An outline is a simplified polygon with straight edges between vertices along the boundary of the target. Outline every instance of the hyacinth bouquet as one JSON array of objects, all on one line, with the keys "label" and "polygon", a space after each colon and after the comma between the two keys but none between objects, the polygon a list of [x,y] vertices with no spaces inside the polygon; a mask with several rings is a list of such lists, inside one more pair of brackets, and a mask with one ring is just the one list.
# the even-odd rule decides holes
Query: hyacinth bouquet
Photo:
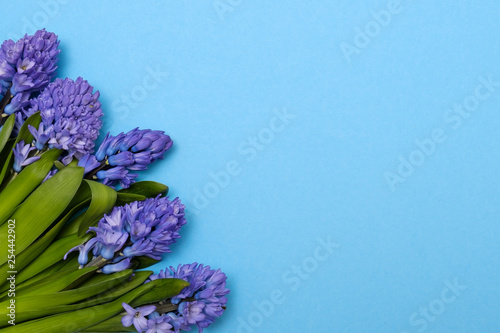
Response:
[{"label": "hyacinth bouquet", "polygon": [[0,328],[1,332],[177,332],[197,328],[200,333],[224,312],[227,300],[226,274],[199,263],[169,267],[156,274],[144,269],[160,261],[180,237],[180,230],[186,223],[184,206],[178,198],[172,199],[166,196],[168,189],[165,185],[150,181],[138,181],[136,172],[147,169],[149,164],[164,157],[174,143],[163,131],[136,129],[116,135],[107,134],[99,145],[95,146],[102,123],[103,114],[98,92],[83,78],[65,79],[55,77],[60,50],[57,36],[42,29],[17,41],[7,40],[0,47],[0,311],[1,315]]}]

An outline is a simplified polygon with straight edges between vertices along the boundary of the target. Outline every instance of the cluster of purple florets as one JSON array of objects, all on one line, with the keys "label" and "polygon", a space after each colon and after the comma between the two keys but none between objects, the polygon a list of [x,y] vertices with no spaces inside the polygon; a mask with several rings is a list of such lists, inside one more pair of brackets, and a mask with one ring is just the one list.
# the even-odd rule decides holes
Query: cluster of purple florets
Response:
[{"label": "cluster of purple florets", "polygon": [[59,49],[59,42],[55,34],[48,32],[44,30],[37,31],[34,35],[26,35],[16,42],[8,40],[3,43],[0,48],[0,81],[2,97],[8,93],[7,97],[11,99],[10,104],[6,106],[4,111],[7,115],[20,110],[29,103],[29,99],[32,93],[40,92],[47,86],[54,76],[57,68]]},{"label": "cluster of purple florets", "polygon": [[82,267],[88,263],[89,252],[92,251],[94,257],[103,257],[108,263],[102,268],[102,272],[108,274],[129,268],[133,257],[147,256],[160,261],[162,254],[171,252],[170,247],[180,237],[179,232],[180,228],[186,224],[184,206],[178,198],[170,201],[168,197],[159,197],[138,201],[123,206],[115,207],[110,214],[105,215],[99,222],[97,227],[92,227],[88,230],[95,232],[96,236],[83,245],[71,249],[68,253],[76,250],[80,252],[78,262]]},{"label": "cluster of purple florets", "polygon": [[28,151],[36,151],[40,152],[46,149],[55,148],[63,150],[65,154],[61,157],[62,163],[69,164],[75,158],[79,159],[92,152],[102,124],[101,118],[103,114],[99,100],[99,92],[93,92],[94,88],[84,79],[79,78],[75,81],[68,79],[57,79],[48,85],[39,96],[29,101],[29,105],[19,112],[23,120],[39,111],[42,120],[37,128],[27,125],[33,137],[33,142],[19,142],[14,149],[15,162],[14,170],[19,173],[22,167],[36,160],[39,156],[30,157],[29,155],[18,153]]},{"label": "cluster of purple florets", "polygon": [[148,281],[159,279],[174,278],[186,280],[190,285],[182,290],[180,294],[170,300],[170,303],[176,307],[176,310],[164,313],[159,313],[156,306],[150,305],[134,309],[124,302],[123,307],[127,313],[122,319],[123,325],[127,327],[133,324],[138,332],[178,332],[182,330],[191,330],[191,326],[196,326],[200,332],[214,322],[215,319],[223,314],[227,300],[226,296],[230,291],[226,287],[226,275],[219,270],[214,270],[207,266],[200,264],[195,263],[188,265],[179,265],[176,270],[173,266],[150,277]]},{"label": "cluster of purple florets", "polygon": [[42,120],[38,128],[29,125],[29,129],[34,138],[35,147],[42,151],[45,147],[62,149],[68,153],[63,160],[67,165],[74,157],[79,159],[88,153],[92,152],[102,124],[101,118],[103,114],[99,100],[99,92],[93,92],[94,88],[85,80],[80,77],[74,81],[70,79],[57,79],[52,83],[36,98],[32,100],[29,107],[25,112],[27,118],[36,112],[40,112]]},{"label": "cluster of purple florets", "polygon": [[[33,137],[33,142],[20,141],[13,149],[14,161],[13,168],[15,172],[20,172],[22,168],[39,159],[42,152],[48,149],[55,148],[63,150],[60,161],[66,165],[74,159],[78,160],[78,165],[84,167],[88,178],[97,180],[108,186],[128,188],[138,176],[135,171],[144,170],[157,159],[161,159],[173,143],[169,136],[161,131],[135,129],[127,133],[123,133],[113,136],[108,133],[94,155],[94,148],[102,123],[101,118],[103,114],[99,100],[100,95],[84,78],[70,79],[56,79],[51,83],[57,68],[59,49],[59,42],[55,34],[40,29],[32,36],[27,35],[16,42],[9,40],[4,42],[0,49],[0,105],[4,105],[0,122],[8,115],[15,113],[16,121],[16,132],[20,129],[26,119],[38,112],[41,118],[40,124],[36,127],[28,125],[29,131]],[[47,176],[47,179],[58,171],[54,168]]]},{"label": "cluster of purple florets", "polygon": [[162,159],[166,151],[172,147],[173,143],[170,137],[162,131],[146,130],[141,130],[137,128],[127,133],[121,133],[116,136],[112,136],[108,133],[94,155],[88,154],[81,159],[78,165],[84,167],[86,174],[93,174],[91,178],[101,181],[103,184],[114,187],[119,184],[121,187],[126,188],[130,186],[138,175],[134,171],[146,170],[148,165],[159,159]]}]

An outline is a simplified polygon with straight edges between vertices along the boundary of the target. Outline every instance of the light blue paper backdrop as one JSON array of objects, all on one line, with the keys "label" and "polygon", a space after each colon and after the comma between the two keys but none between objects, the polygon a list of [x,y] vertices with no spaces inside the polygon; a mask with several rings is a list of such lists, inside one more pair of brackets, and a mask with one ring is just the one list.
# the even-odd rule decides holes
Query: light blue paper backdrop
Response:
[{"label": "light blue paper backdrop", "polygon": [[265,1],[261,0],[155,1],[110,1],[26,0],[2,3],[1,40],[45,27],[58,34],[62,42],[60,76],[84,77],[99,90],[106,115],[105,129],[115,133],[138,127],[166,130],[176,145],[166,158],[140,177],[169,184],[171,197],[180,196],[187,206],[189,221],[172,253],[156,268],[199,261],[228,273],[228,284],[232,291],[225,316],[205,332],[398,332],[499,332],[500,288],[500,222],[499,187],[500,61],[498,1],[410,1]]}]

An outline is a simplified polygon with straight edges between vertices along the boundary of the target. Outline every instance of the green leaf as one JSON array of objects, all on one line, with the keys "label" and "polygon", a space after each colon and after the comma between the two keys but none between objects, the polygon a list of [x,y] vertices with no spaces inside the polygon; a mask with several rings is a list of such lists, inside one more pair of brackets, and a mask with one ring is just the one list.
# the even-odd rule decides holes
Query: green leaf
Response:
[{"label": "green leaf", "polygon": [[[85,180],[81,185],[78,191],[69,207],[84,201],[86,204],[91,203],[91,206],[87,212],[74,221],[66,225],[57,237],[58,239],[77,233],[80,229],[81,222],[85,225],[81,227],[84,231],[83,233],[87,232],[89,226],[91,226],[100,219],[103,215],[111,210],[116,203],[116,191],[109,187],[94,181]],[[115,203],[111,204],[114,196]]]},{"label": "green leaf", "polygon": [[[84,168],[76,167],[67,167],[56,174],[38,187],[25,201],[16,211],[11,218],[15,223],[15,234],[19,235],[16,239],[15,246],[16,252],[20,253],[24,250],[44,232],[65,209],[75,194],[82,180]],[[0,237],[0,251],[7,251],[8,247],[8,242],[7,237]],[[0,227],[0,234],[6,235],[8,232],[8,224],[5,224]],[[7,262],[7,255],[0,259],[0,264]]]},{"label": "green leaf", "polygon": [[[39,281],[48,276],[56,273],[64,269],[64,265],[67,264],[63,261],[60,261],[50,267],[46,268],[45,270],[34,276],[29,279],[29,283],[34,283],[37,281]],[[75,255],[72,259],[75,270],[78,269],[78,265],[77,258]],[[8,285],[7,285],[1,289],[2,294],[5,290],[9,289]],[[17,281],[17,275],[16,278],[16,283],[22,283]]]},{"label": "green leaf", "polygon": [[[24,281],[28,278],[31,277],[34,271],[32,269],[38,270],[35,274],[62,259],[65,253],[71,248],[82,243],[87,239],[88,240],[92,236],[88,235],[79,241],[73,238],[74,245],[67,247],[66,252],[61,246],[57,253],[52,252],[50,256],[45,255],[44,251],[51,243],[65,225],[69,225],[66,223],[88,203],[84,201],[75,206],[70,210],[53,226],[39,238],[29,246],[16,257],[16,271],[22,271],[18,274],[17,279],[18,283]],[[1,281],[7,278],[9,269],[6,264],[0,267],[0,281]],[[79,224],[78,220],[84,217],[83,216],[79,216],[68,224]],[[38,259],[38,263],[34,268],[29,265],[35,258]],[[26,273],[24,269],[27,265],[30,269],[30,273]]]},{"label": "green leaf", "polygon": [[12,131],[15,124],[15,114],[11,114],[7,119],[3,126],[1,131],[0,132],[0,152],[2,151],[10,137]]},{"label": "green leaf", "polygon": [[[25,281],[41,272],[47,268],[62,260],[65,254],[72,248],[82,244],[92,238],[92,235],[88,234],[81,238],[76,235],[71,235],[58,240],[52,243],[42,252],[38,250],[38,256],[26,267],[19,272],[16,277],[16,282],[19,283]],[[27,252],[26,249],[21,255]],[[55,229],[53,228],[51,232]],[[22,258],[18,260],[21,261]]]},{"label": "green leaf", "polygon": [[120,206],[123,205],[136,201],[142,201],[147,199],[147,197],[142,195],[127,193],[122,193],[118,192],[117,195],[117,197],[116,206]]},{"label": "green leaf", "polygon": [[59,171],[65,168],[66,167],[63,163],[59,161],[55,161],[54,164],[54,165]]},{"label": "green leaf", "polygon": [[[123,271],[108,275],[104,274],[98,274],[88,280],[86,285],[75,289],[52,293],[46,293],[30,296],[16,297],[16,322],[20,323],[27,320],[38,318],[45,316],[52,315],[51,308],[64,305],[72,304],[96,295],[100,293],[113,288],[131,276],[133,272],[132,268]],[[10,300],[0,303],[0,315],[6,317]],[[8,325],[6,322],[4,326]]]},{"label": "green leaf", "polygon": [[[70,211],[72,209],[71,207],[79,206],[79,207],[83,208],[89,205],[91,201],[92,194],[90,188],[86,182],[82,182],[78,190],[73,199],[69,205],[66,211]],[[63,238],[70,235],[77,233],[80,223],[83,218],[83,215],[79,215],[76,219],[65,225],[58,235],[57,234],[57,239]]]},{"label": "green leaf", "polygon": [[[37,112],[28,118],[23,124],[14,143],[14,147],[19,142],[23,140],[26,143],[31,143],[34,139],[32,135],[29,131],[28,124],[38,129],[39,123],[40,125],[41,119],[40,112]],[[2,183],[8,171],[10,171],[13,153],[11,150],[10,153],[7,157],[2,169],[0,172],[0,184]]]},{"label": "green leaf", "polygon": [[146,281],[153,272],[151,271],[135,271],[134,275],[130,281],[126,281],[120,285],[113,288],[105,292],[90,298],[79,304],[83,306],[92,306],[98,304],[106,303],[115,299],[123,295],[141,285]]},{"label": "green leaf", "polygon": [[133,183],[130,187],[126,189],[122,189],[117,192],[122,193],[127,193],[141,195],[150,198],[155,197],[160,194],[164,197],[168,192],[168,186],[157,182],[151,181],[141,181],[139,182]]},{"label": "green leaf", "polygon": [[[52,306],[46,309],[41,309],[38,311],[49,313],[53,315],[65,312],[70,312],[83,309],[89,307],[110,302],[144,284],[144,281],[153,273],[150,271],[140,271],[134,273],[134,276],[122,282],[110,289],[110,290],[95,296],[89,298],[81,302],[67,305]],[[30,318],[36,318],[39,316],[39,312],[34,311],[32,312],[23,312],[22,316],[33,316]],[[16,322],[18,318],[16,315]]]},{"label": "green leaf", "polygon": [[44,293],[58,292],[66,289],[70,289],[75,286],[81,283],[88,278],[93,275],[98,268],[94,266],[80,269],[77,270],[69,269],[55,273],[40,280],[36,283],[18,285],[16,289],[16,297],[32,295],[38,295]]},{"label": "green leaf", "polygon": [[[4,165],[8,157],[12,150],[15,140],[15,138],[11,138],[7,140],[1,152],[0,150],[0,171],[3,170]],[[0,191],[1,189],[3,187],[0,187]],[[6,185],[5,183],[2,185]]]},{"label": "green leaf", "polygon": [[114,316],[123,311],[122,302],[129,303],[141,295],[156,287],[151,283],[147,283],[131,291],[112,302],[66,313],[62,313],[54,315],[8,327],[3,329],[1,333],[30,333],[35,332],[39,333],[68,332],[72,332],[79,331],[97,324],[105,320]]},{"label": "green leaf", "polygon": [[83,330],[80,332],[85,332],[89,333],[91,332],[95,333],[100,332],[138,332],[133,325],[128,327],[124,327],[121,321],[124,314],[119,314],[106,320],[98,324]]},{"label": "green leaf", "polygon": [[134,257],[133,260],[134,261],[138,264],[137,265],[136,269],[141,269],[149,267],[155,264],[160,262],[162,260],[157,260],[149,257],[147,256],[140,256],[138,257]]},{"label": "green leaf", "polygon": [[[39,160],[23,169],[19,174],[4,190],[0,192],[0,224],[3,224],[21,202],[42,182],[52,167],[54,162],[60,155],[62,151],[55,149],[44,152]],[[5,251],[3,247],[1,251]]]},{"label": "green leaf", "polygon": [[189,283],[181,279],[169,278],[165,279],[159,279],[146,283],[149,284],[154,284],[155,286],[154,290],[144,293],[133,301],[130,305],[133,307],[137,307],[145,305],[159,302],[175,296],[179,294],[185,287],[189,286]]},{"label": "green leaf", "polygon": [[104,214],[109,212],[113,207],[116,201],[117,197],[117,192],[111,188],[107,186],[97,182],[90,180],[83,180],[89,187],[92,193],[92,197],[89,209],[86,211],[82,220],[80,223],[78,231],[78,236],[83,236],[88,230],[88,228],[100,219],[101,219]]}]

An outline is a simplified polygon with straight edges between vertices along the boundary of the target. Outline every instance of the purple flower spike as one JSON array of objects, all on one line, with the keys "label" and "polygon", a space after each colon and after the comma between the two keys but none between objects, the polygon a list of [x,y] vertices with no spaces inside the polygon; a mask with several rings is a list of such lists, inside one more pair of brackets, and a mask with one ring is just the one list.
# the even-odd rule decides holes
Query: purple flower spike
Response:
[{"label": "purple flower spike", "polygon": [[151,305],[147,306],[140,307],[136,309],[133,308],[129,305],[125,303],[121,303],[123,307],[128,314],[122,317],[122,322],[123,326],[128,327],[133,324],[138,332],[143,332],[148,329],[148,325],[147,320],[145,317],[155,311],[156,307]]},{"label": "purple flower spike", "polygon": [[10,104],[6,106],[5,111],[8,115],[20,110],[29,103],[28,99],[33,92],[38,92],[44,89],[54,77],[57,66],[59,50],[59,42],[56,35],[43,29],[36,31],[34,35],[26,35],[17,42],[10,40],[5,41],[0,48],[0,78],[2,85],[9,87],[12,100]]},{"label": "purple flower spike", "polygon": [[[129,187],[137,176],[135,173],[129,173],[124,170],[134,171],[141,170],[146,170],[149,164],[163,157],[166,151],[171,148],[173,143],[170,137],[162,131],[142,130],[136,128],[126,134],[121,133],[116,136],[112,136],[108,133],[99,147],[95,155],[96,160],[101,162],[101,170],[96,173],[94,178],[100,180],[105,184],[114,187],[119,184],[124,188]],[[125,167],[120,169],[112,168],[113,166],[118,167]]]},{"label": "purple flower spike", "polygon": [[170,323],[171,319],[171,317],[167,316],[160,316],[155,312],[153,313],[157,315],[155,315],[151,314],[148,318],[147,323],[147,328],[146,333],[167,333],[172,332],[173,327]]},{"label": "purple flower spike", "polygon": [[[158,197],[130,203],[123,206],[116,206],[110,213],[105,215],[98,223],[97,227],[90,227],[89,231],[95,232],[96,236],[85,244],[72,249],[67,253],[78,250],[81,256],[79,263],[84,266],[87,262],[89,250],[93,250],[94,257],[100,256],[112,264],[103,267],[103,272],[110,272],[128,268],[123,259],[129,263],[133,257],[146,256],[159,260],[164,253],[170,252],[170,246],[180,238],[179,232],[182,226],[186,224],[184,206],[178,198],[170,201],[168,197]],[[120,261],[121,265],[115,264]]]},{"label": "purple flower spike", "polygon": [[[37,149],[41,150],[47,145],[51,148],[63,149],[67,152],[62,162],[68,164],[75,156],[78,160],[93,152],[94,142],[97,138],[102,124],[101,118],[103,114],[101,108],[101,104],[98,100],[99,92],[93,93],[94,88],[86,81],[80,77],[74,81],[70,79],[57,79],[52,83],[36,98],[31,101],[29,107],[24,110],[25,118],[40,110],[42,121],[37,129],[31,127],[29,128],[35,139]],[[93,166],[89,163],[87,167]]]},{"label": "purple flower spike", "polygon": [[170,312],[163,315],[171,318],[170,322],[176,330],[190,330],[192,325],[196,325],[200,332],[214,322],[215,319],[223,314],[227,301],[226,295],[230,292],[226,287],[226,275],[219,270],[214,270],[209,267],[201,264],[194,263],[189,265],[179,265],[176,270],[173,266],[157,274],[151,275],[147,282],[158,279],[171,278],[183,279],[191,284],[182,290],[180,294],[170,300],[172,304],[178,304],[178,309],[174,312]]},{"label": "purple flower spike", "polygon": [[35,148],[28,144],[25,144],[23,139],[13,148],[14,161],[13,168],[15,172],[19,173],[24,165],[26,166],[40,159],[40,156],[28,157],[31,151],[35,150]]}]

